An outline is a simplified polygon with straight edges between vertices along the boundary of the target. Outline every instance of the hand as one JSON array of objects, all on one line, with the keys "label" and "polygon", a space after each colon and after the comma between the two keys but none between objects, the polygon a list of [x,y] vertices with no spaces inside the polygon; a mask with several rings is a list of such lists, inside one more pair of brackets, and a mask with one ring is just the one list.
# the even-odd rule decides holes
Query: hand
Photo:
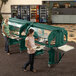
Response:
[{"label": "hand", "polygon": [[39,44],[35,43],[36,46],[42,46]]},{"label": "hand", "polygon": [[35,48],[29,47],[28,46],[29,50],[35,50]]},{"label": "hand", "polygon": [[32,48],[31,47],[27,47],[31,50]]},{"label": "hand", "polygon": [[39,39],[34,39],[37,41]]},{"label": "hand", "polygon": [[32,51],[36,51],[36,49],[32,49],[31,51],[34,52]]},{"label": "hand", "polygon": [[8,34],[7,37],[8,38],[9,38]]}]

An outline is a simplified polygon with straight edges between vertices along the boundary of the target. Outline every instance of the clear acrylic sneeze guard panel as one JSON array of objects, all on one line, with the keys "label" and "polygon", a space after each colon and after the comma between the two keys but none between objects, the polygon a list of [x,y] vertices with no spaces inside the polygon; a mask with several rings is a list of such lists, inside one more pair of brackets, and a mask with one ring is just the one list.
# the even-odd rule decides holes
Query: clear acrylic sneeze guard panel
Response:
[{"label": "clear acrylic sneeze guard panel", "polygon": [[10,26],[10,38],[13,39],[19,38],[20,28],[22,25],[20,24],[9,22],[8,23]]},{"label": "clear acrylic sneeze guard panel", "polygon": [[36,41],[43,43],[48,44],[48,37],[51,32],[50,30],[47,30],[34,27],[31,27],[29,28],[34,30],[34,36],[39,39]]},{"label": "clear acrylic sneeze guard panel", "polygon": [[18,27],[20,28],[22,25],[23,24],[12,23],[13,22],[8,22],[8,24],[13,26]]}]

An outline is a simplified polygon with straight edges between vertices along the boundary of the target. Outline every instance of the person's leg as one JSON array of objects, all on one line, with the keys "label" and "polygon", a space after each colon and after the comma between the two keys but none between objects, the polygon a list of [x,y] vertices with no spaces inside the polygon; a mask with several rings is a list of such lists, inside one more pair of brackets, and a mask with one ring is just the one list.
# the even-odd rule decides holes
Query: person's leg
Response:
[{"label": "person's leg", "polygon": [[31,57],[30,53],[29,56],[29,60],[24,66],[25,71],[28,65],[29,67]]},{"label": "person's leg", "polygon": [[34,67],[34,58],[35,54],[31,54],[30,66],[30,71],[33,71]]},{"label": "person's leg", "polygon": [[5,41],[5,50],[8,54],[9,52],[9,40],[6,36],[4,37]]}]

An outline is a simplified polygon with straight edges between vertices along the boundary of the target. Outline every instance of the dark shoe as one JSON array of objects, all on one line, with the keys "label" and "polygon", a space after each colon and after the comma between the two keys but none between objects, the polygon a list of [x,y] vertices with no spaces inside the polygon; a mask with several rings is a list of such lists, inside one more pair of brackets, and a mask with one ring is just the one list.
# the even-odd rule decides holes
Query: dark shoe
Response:
[{"label": "dark shoe", "polygon": [[25,70],[24,68],[24,72],[27,72],[26,68]]},{"label": "dark shoe", "polygon": [[36,73],[37,71],[35,69],[30,71],[32,71],[32,72]]},{"label": "dark shoe", "polygon": [[10,53],[7,53],[7,55],[10,55]]}]

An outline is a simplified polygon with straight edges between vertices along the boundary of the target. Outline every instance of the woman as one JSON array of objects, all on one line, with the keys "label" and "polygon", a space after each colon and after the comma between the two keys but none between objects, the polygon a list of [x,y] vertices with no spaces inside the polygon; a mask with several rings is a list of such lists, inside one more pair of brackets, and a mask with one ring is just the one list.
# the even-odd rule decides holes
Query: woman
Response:
[{"label": "woman", "polygon": [[2,31],[5,41],[5,51],[6,51],[8,55],[10,55],[9,50],[9,43],[8,39],[10,34],[9,35],[9,30],[8,19],[5,19],[3,24],[2,25]]},{"label": "woman", "polygon": [[30,66],[30,71],[35,72],[37,71],[35,70],[34,69],[34,58],[36,50],[33,48],[37,47],[35,45],[35,41],[33,36],[34,34],[34,30],[32,29],[30,29],[28,34],[25,40],[25,45],[27,48],[27,52],[29,55],[29,61],[25,64],[24,69],[24,71],[28,71],[26,70],[27,66],[31,65]]}]

